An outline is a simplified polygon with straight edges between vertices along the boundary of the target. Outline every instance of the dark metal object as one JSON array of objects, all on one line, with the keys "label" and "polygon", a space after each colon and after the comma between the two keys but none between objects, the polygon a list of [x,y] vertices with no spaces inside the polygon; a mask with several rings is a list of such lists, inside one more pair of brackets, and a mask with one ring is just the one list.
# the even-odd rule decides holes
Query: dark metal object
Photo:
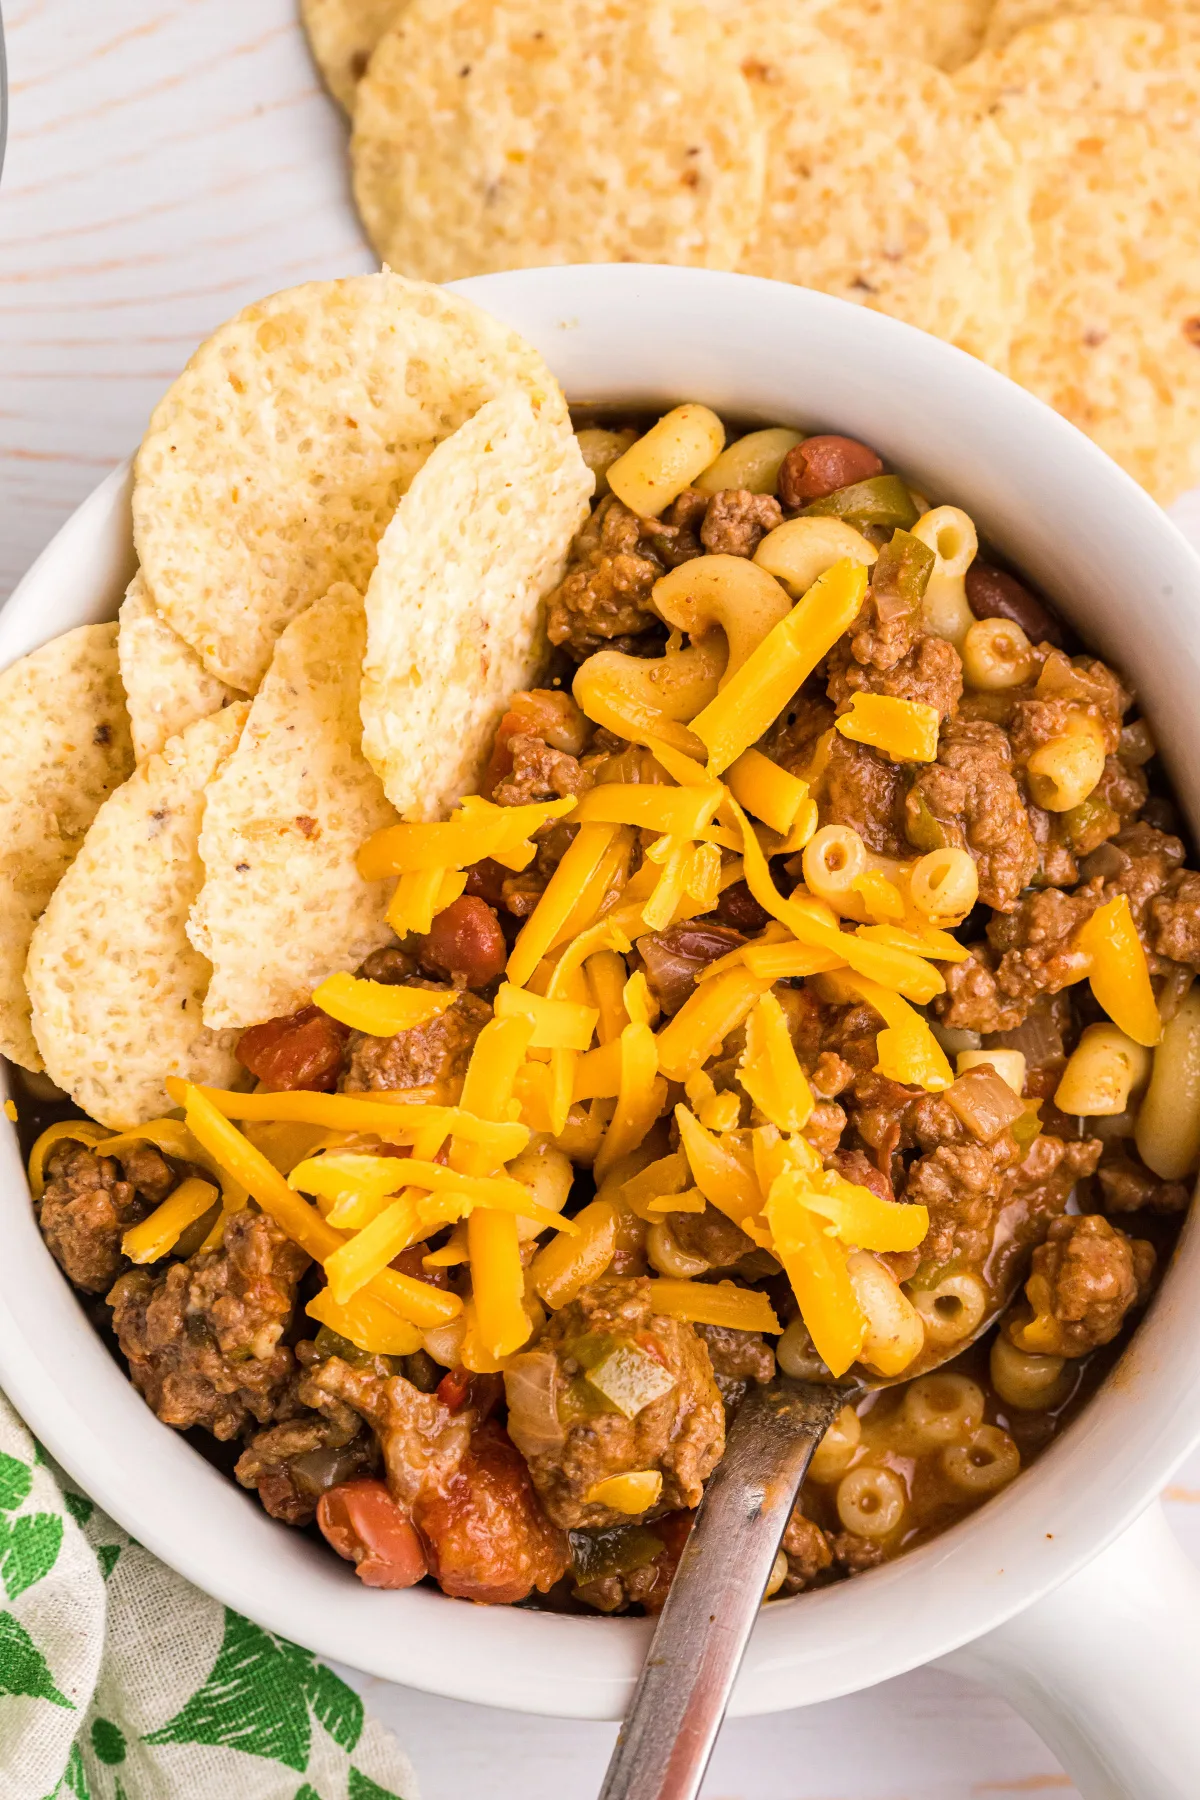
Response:
[{"label": "dark metal object", "polygon": [[856,1384],[802,1383],[782,1377],[749,1393],[731,1425],[725,1454],[709,1482],[671,1587],[609,1766],[600,1800],[694,1800],[705,1772],[787,1523],[813,1452],[840,1409],[863,1391]]}]

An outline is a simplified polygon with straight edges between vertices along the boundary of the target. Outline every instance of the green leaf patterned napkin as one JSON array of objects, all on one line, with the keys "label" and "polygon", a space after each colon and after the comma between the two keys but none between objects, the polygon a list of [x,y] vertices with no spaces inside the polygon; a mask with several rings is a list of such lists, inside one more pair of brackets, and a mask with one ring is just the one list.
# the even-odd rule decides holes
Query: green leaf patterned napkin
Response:
[{"label": "green leaf patterned napkin", "polygon": [[307,1651],[268,1632],[204,1595],[151,1556],[70,1485],[0,1395],[0,1792],[6,1800],[365,1800],[418,1800],[410,1763],[386,1732],[366,1718],[357,1693]]}]

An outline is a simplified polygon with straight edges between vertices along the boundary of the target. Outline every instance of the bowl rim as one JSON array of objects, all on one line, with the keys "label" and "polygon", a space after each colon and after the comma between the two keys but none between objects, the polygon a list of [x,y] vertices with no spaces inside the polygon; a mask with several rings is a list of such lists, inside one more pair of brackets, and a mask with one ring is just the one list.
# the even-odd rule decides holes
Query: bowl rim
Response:
[{"label": "bowl rim", "polygon": [[[368,1673],[463,1700],[584,1719],[619,1717],[644,1653],[650,1621],[564,1617],[522,1608],[471,1609],[421,1589],[389,1597],[386,1612],[343,1566],[300,1535],[286,1532],[153,1417],[105,1349],[39,1238],[12,1133],[0,1133],[0,1207],[8,1253],[0,1262],[0,1383],[53,1457],[133,1536],[190,1580],[267,1628]],[[1200,1438],[1200,1334],[1191,1333],[1184,1289],[1200,1284],[1200,1226],[1186,1225],[1174,1268],[1118,1366],[1075,1423],[1019,1482],[939,1538],[859,1580],[773,1604],[756,1630],[731,1710],[748,1715],[828,1698],[903,1672],[967,1642],[1045,1594],[1115,1539]],[[616,321],[633,315],[643,328],[630,357],[647,368],[677,321],[693,367],[712,370],[706,393],[692,374],[658,384],[645,371],[630,379],[640,398],[713,397],[722,364],[705,322],[740,320],[757,334],[798,332],[884,369],[894,364],[896,388],[919,394],[929,382],[966,426],[984,416],[987,444],[1006,436],[1033,459],[1022,479],[1035,509],[1039,484],[1065,490],[1062,467],[1091,495],[1090,529],[1119,549],[1124,533],[1154,569],[1159,610],[1173,596],[1200,617],[1200,560],[1155,503],[1092,444],[1040,402],[966,354],[886,317],[816,293],[737,275],[638,264],[519,271],[452,285],[528,334],[552,363],[593,342],[605,353]],[[0,613],[0,667],[84,617],[110,616],[130,570],[129,465],[110,474],[60,529]],[[1200,741],[1167,745],[1196,827],[1200,814]],[[1069,572],[1054,555],[1053,535],[1020,559],[1062,603]],[[1182,632],[1169,676],[1175,686],[1200,678],[1200,659]],[[799,420],[805,408],[781,403],[778,413]],[[753,354],[740,340],[731,360]]]}]

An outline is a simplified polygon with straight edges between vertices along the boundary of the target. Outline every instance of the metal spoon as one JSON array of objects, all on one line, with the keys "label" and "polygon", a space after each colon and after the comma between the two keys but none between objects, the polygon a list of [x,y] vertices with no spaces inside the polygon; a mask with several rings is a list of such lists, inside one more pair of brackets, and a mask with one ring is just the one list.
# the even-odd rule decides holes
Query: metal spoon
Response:
[{"label": "metal spoon", "polygon": [[893,1381],[869,1375],[837,1382],[796,1381],[783,1376],[747,1394],[729,1429],[725,1453],[709,1481],[672,1583],[611,1759],[599,1800],[696,1800],[780,1545],[813,1453],[840,1410],[869,1391],[914,1378],[957,1356],[993,1324],[1016,1289],[1022,1265],[1013,1257],[1005,1289],[971,1339],[954,1343],[940,1356],[925,1356]]}]

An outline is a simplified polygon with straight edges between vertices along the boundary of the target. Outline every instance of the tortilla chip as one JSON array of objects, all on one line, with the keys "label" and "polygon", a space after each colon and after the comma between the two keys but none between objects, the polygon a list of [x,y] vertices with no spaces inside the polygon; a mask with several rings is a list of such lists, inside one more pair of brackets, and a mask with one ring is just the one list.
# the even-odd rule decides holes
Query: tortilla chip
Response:
[{"label": "tortilla chip", "polygon": [[344,583],[291,623],[282,634],[237,748],[209,788],[199,847],[206,878],[189,923],[189,937],[214,967],[203,1010],[209,1027],[242,1027],[291,1013],[308,1004],[313,988],[329,974],[356,967],[373,950],[393,940],[384,915],[393,883],[363,882],[354,866],[355,854],[365,839],[397,818],[361,749],[359,690],[367,634],[363,599]]},{"label": "tortilla chip", "polygon": [[248,694],[256,691],[283,626],[340,579],[364,591],[374,565],[376,544],[399,499],[432,449],[489,399],[513,383],[561,417],[566,403],[540,357],[513,332],[462,298],[386,273],[289,289],[243,311],[203,345],[157,407],[135,463],[134,531],[144,575],[159,610],[216,677]]},{"label": "tortilla chip", "polygon": [[764,146],[746,83],[724,50],[721,24],[709,8],[687,0],[443,0],[411,0],[379,43],[357,94],[352,145],[356,199],[368,232],[384,262],[437,282],[500,269],[600,261],[660,262],[731,269],[754,227],[763,190]]},{"label": "tortilla chip", "polygon": [[379,39],[395,20],[406,0],[301,0],[301,15],[314,58],[330,91],[347,113],[353,114],[358,84],[366,70],[372,52]]},{"label": "tortilla chip", "polygon": [[983,46],[986,50],[1003,49],[1016,33],[1025,27],[1079,14],[1095,15],[1116,13],[1131,18],[1185,24],[1190,21],[1200,21],[1200,0],[995,0],[987,20]]},{"label": "tortilla chip", "polygon": [[910,56],[952,72],[967,62],[980,49],[995,0],[828,0],[827,4],[809,5],[804,16],[861,54]]},{"label": "tortilla chip", "polygon": [[25,963],[34,926],[77,853],[100,805],[131,773],[134,759],[118,664],[115,624],[81,626],[53,640],[0,673],[0,1052],[36,1073],[44,1067],[29,1025],[30,1005],[24,982]]},{"label": "tortilla chip", "polygon": [[381,779],[390,801],[405,818],[433,819],[475,786],[512,692],[532,683],[545,652],[543,601],[562,576],[571,539],[585,517],[594,482],[568,424],[535,414],[525,396],[515,390],[487,405],[433,454],[400,505],[383,539],[367,597],[368,642],[362,684],[363,750]]},{"label": "tortilla chip", "polygon": [[169,738],[178,734],[196,719],[210,715],[238,695],[205,669],[198,656],[157,611],[140,570],[132,579],[120,610],[117,646],[129,714],[134,751],[139,762],[161,750]]},{"label": "tortilla chip", "polygon": [[962,88],[1018,145],[1032,173],[1035,267],[1026,318],[1014,341],[1008,372],[1086,432],[1165,505],[1200,479],[1200,148],[1194,129],[1200,106],[1200,31],[1107,15],[1062,19],[1019,32],[1004,50],[983,55],[958,77]]},{"label": "tortilla chip", "polygon": [[897,57],[857,55],[812,26],[794,19],[771,20],[763,7],[745,9],[738,47],[771,145],[764,205],[756,238],[741,260],[745,272],[809,286],[893,315],[1003,366],[1014,329],[1022,316],[1031,261],[1031,237],[1019,160],[999,130],[962,103],[950,78],[935,68]]},{"label": "tortilla chip", "polygon": [[237,1033],[212,1033],[202,1023],[202,1003],[211,970],[186,938],[186,919],[201,885],[202,871],[197,847],[207,785],[236,744],[249,708],[241,701],[194,723],[138,768],[101,807],[76,859],[57,888],[33,935],[26,977],[33,1008],[33,1030],[48,1073],[90,1117],[117,1129],[139,1125],[173,1106],[163,1083],[171,1075],[220,1086],[245,1084],[247,1076],[232,1054]]}]

